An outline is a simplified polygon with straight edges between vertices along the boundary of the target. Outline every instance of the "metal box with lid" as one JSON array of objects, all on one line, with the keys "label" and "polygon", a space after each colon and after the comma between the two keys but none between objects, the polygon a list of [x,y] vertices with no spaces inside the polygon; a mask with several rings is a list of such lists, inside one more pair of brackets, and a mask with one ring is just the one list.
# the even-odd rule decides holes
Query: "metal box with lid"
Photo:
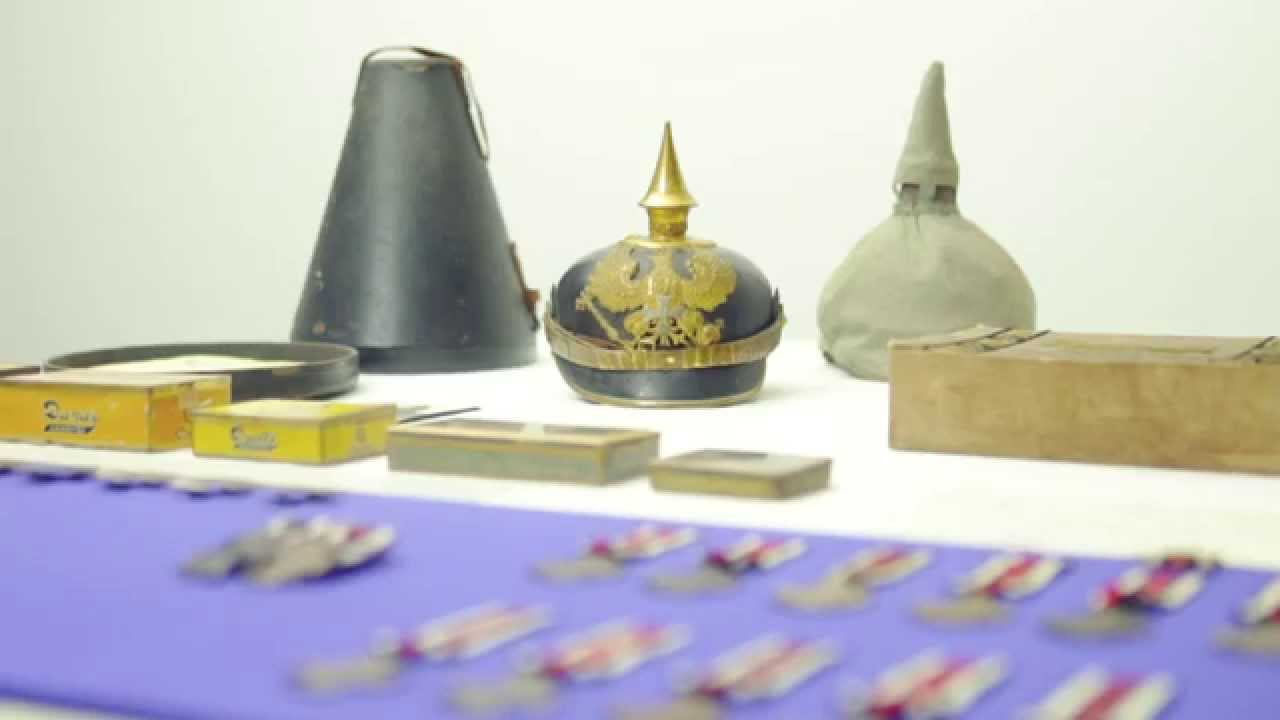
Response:
[{"label": "metal box with lid", "polygon": [[193,451],[196,455],[276,461],[304,464],[329,464],[382,454],[386,447],[387,430],[396,421],[397,409],[394,404],[369,404],[314,401],[261,399],[198,411],[194,415]]},{"label": "metal box with lid", "polygon": [[188,447],[191,442],[191,412],[199,408],[230,402],[231,378],[214,375],[179,375],[82,371],[59,371],[0,378],[0,439],[112,449],[158,451]]},{"label": "metal box with lid", "polygon": [[651,431],[621,428],[593,427],[469,419],[456,419],[443,421],[401,424],[392,428],[387,446],[391,470],[536,480],[598,485],[620,481],[644,473],[649,463],[658,456],[659,434]]}]

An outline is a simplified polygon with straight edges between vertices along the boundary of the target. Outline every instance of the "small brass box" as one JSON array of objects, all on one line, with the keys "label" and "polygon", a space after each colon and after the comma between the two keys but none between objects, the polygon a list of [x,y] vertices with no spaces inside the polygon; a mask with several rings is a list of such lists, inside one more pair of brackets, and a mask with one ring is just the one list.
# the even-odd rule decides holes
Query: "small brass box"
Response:
[{"label": "small brass box", "polygon": [[388,428],[396,421],[397,407],[392,404],[362,404],[299,400],[261,399],[201,410],[194,414],[193,452],[197,455],[276,461],[304,464],[331,464],[385,453]]},{"label": "small brass box", "polygon": [[649,470],[652,486],[657,490],[692,493],[773,499],[784,499],[814,492],[829,487],[832,461],[828,458],[727,450],[707,449],[663,459],[653,463]]},{"label": "small brass box", "polygon": [[203,406],[229,402],[232,382],[225,376],[193,376],[69,370],[0,378],[0,439],[113,449],[157,451],[188,447],[191,443],[191,412]]}]

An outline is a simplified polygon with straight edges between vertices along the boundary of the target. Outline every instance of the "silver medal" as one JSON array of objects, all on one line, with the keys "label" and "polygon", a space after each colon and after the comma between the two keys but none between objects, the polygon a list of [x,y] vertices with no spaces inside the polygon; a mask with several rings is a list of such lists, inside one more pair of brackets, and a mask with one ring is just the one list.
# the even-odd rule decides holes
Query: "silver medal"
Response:
[{"label": "silver medal", "polygon": [[471,716],[486,717],[498,715],[512,709],[520,708],[533,710],[544,709],[550,706],[557,694],[557,685],[550,679],[534,672],[509,677],[493,682],[477,682],[461,686],[450,693],[450,701],[459,710]]},{"label": "silver medal", "polygon": [[253,483],[237,479],[216,479],[213,483],[221,494],[226,495],[240,495],[247,494],[256,488]]},{"label": "silver medal", "polygon": [[119,470],[99,468],[93,477],[107,489],[112,490],[126,490],[141,487],[150,488],[161,487],[169,484],[174,479],[172,475],[161,473]]},{"label": "silver medal", "polygon": [[267,528],[249,533],[215,550],[198,554],[183,567],[184,574],[213,578],[224,578],[241,569],[261,563],[274,552],[281,536],[298,526],[290,521],[276,520],[269,524]]},{"label": "silver medal", "polygon": [[363,533],[358,536],[340,540],[335,548],[334,565],[339,568],[352,568],[367,564],[387,551],[395,539],[395,532],[389,527],[366,528]]},{"label": "silver medal", "polygon": [[719,720],[725,716],[720,706],[712,700],[700,697],[687,697],[669,703],[647,707],[622,708],[614,713],[614,720]]},{"label": "silver medal", "polygon": [[650,579],[650,584],[653,589],[666,592],[684,594],[691,594],[722,591],[732,587],[738,579],[737,575],[728,570],[710,565],[705,565],[690,573],[666,575],[659,575]]},{"label": "silver medal", "polygon": [[570,560],[549,562],[539,565],[536,569],[539,575],[546,579],[561,582],[570,582],[584,580],[606,579],[618,576],[622,571],[622,564],[608,557],[594,554],[588,554]]},{"label": "silver medal", "polygon": [[323,503],[331,501],[335,493],[325,490],[304,488],[277,488],[271,498],[271,503],[282,506],[294,506],[312,503]]},{"label": "silver medal", "polygon": [[919,604],[914,610],[914,614],[920,619],[935,623],[953,625],[996,622],[1007,620],[1011,614],[1005,606],[984,594],[975,593],[941,601]]},{"label": "silver medal", "polygon": [[324,694],[338,693],[367,688],[381,688],[387,686],[401,672],[402,662],[393,655],[377,655],[352,660],[329,662],[315,662],[307,664],[298,671],[295,680],[301,687],[313,693]]},{"label": "silver medal", "polygon": [[336,550],[328,541],[316,538],[300,542],[292,543],[272,554],[266,562],[249,569],[247,575],[252,581],[265,586],[275,586],[291,582],[319,577],[332,571],[336,566]]},{"label": "silver medal", "polygon": [[107,471],[99,470],[95,475],[95,479],[107,489],[116,491],[132,489],[139,484],[132,473],[117,471]]},{"label": "silver medal", "polygon": [[1268,623],[1244,628],[1225,631],[1219,634],[1216,641],[1223,647],[1238,651],[1280,659],[1280,623]]},{"label": "silver medal", "polygon": [[1051,619],[1046,623],[1049,628],[1062,634],[1081,637],[1113,637],[1135,635],[1145,630],[1147,626],[1147,618],[1138,611],[1111,608],[1079,615]]},{"label": "silver medal", "polygon": [[865,606],[869,599],[869,592],[859,583],[828,580],[813,584],[785,586],[779,589],[776,594],[777,600],[790,608],[808,612],[824,612],[859,609]]},{"label": "silver medal", "polygon": [[213,551],[199,554],[184,564],[181,571],[185,575],[208,578],[219,579],[226,578],[236,571],[242,564],[242,558],[239,552],[232,546]]},{"label": "silver medal", "polygon": [[187,476],[178,476],[171,479],[169,483],[169,487],[180,492],[182,492],[193,498],[201,498],[210,496],[215,493],[215,488],[211,483],[206,480],[199,478]]}]

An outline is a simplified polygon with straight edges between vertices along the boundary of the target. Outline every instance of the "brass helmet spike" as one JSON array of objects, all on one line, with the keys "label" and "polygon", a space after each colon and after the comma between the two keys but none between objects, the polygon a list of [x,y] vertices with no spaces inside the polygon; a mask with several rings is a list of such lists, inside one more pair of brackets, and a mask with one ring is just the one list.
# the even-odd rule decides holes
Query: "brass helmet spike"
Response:
[{"label": "brass helmet spike", "polygon": [[681,208],[692,208],[698,206],[695,198],[688,192],[681,171],[672,138],[670,121],[665,124],[660,153],[648,191],[639,203],[643,207],[650,209]]}]

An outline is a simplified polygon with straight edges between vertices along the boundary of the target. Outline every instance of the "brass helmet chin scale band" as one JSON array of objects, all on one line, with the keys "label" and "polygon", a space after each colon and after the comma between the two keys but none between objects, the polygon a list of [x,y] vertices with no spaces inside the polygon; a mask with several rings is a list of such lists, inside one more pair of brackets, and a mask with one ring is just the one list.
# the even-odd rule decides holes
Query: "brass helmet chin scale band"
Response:
[{"label": "brass helmet chin scale band", "polygon": [[676,350],[633,350],[602,345],[599,341],[586,339],[566,330],[549,315],[544,317],[546,336],[553,353],[558,357],[581,366],[602,370],[673,370],[706,368],[737,365],[764,359],[778,346],[786,321],[779,305],[779,316],[769,327],[757,334],[737,341]]}]

